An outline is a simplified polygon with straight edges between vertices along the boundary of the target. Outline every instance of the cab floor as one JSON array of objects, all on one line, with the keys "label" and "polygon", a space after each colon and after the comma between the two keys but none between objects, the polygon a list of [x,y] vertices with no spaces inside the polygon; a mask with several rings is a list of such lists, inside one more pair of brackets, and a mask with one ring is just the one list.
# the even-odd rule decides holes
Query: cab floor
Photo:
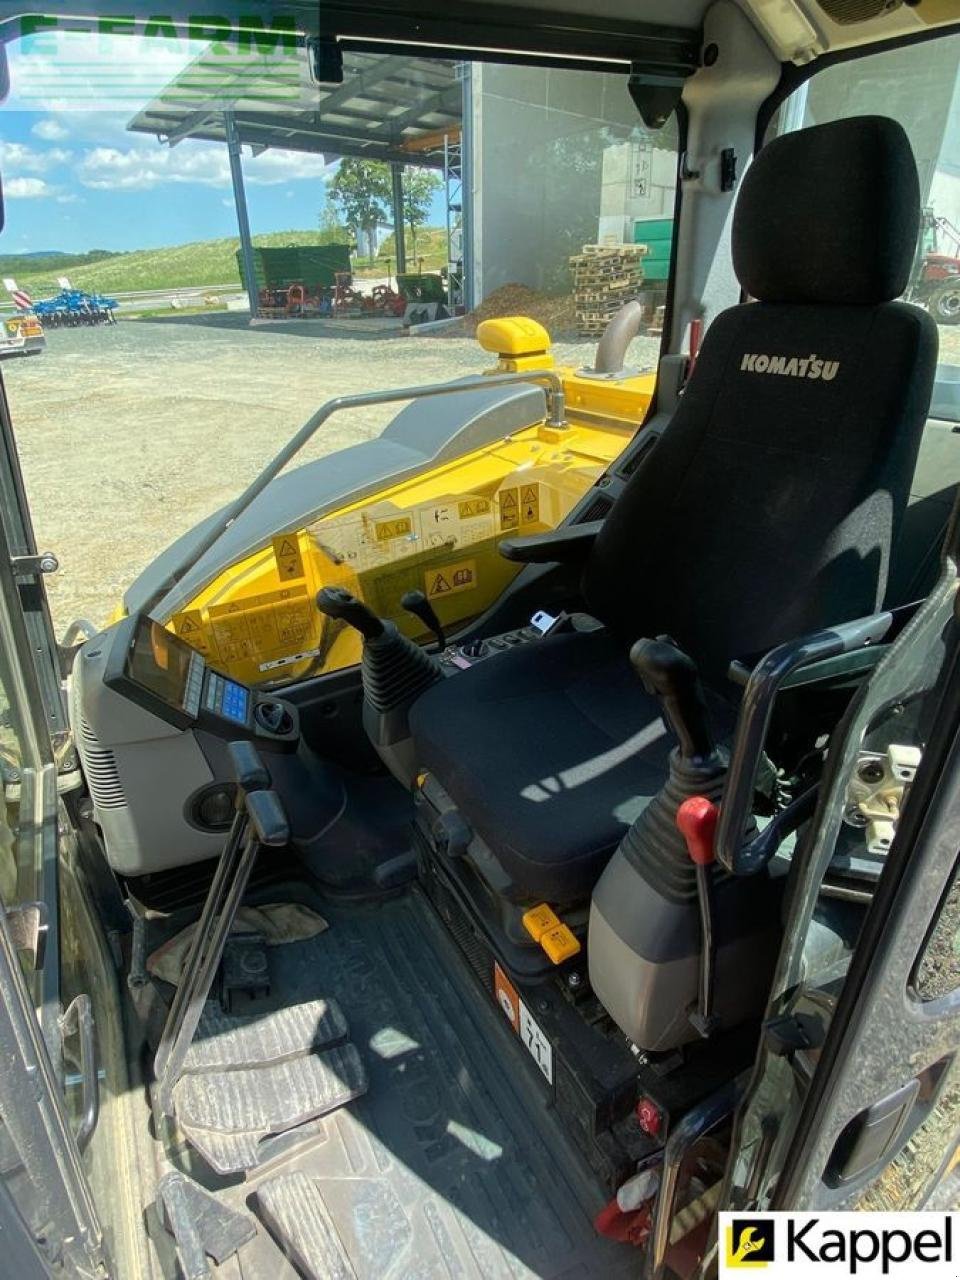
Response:
[{"label": "cab floor", "polygon": [[316,939],[271,949],[273,991],[288,1005],[323,996],[339,1001],[370,1078],[367,1093],[316,1124],[315,1136],[249,1173],[245,1182],[219,1191],[219,1200],[257,1219],[258,1235],[218,1269],[219,1276],[279,1280],[295,1276],[395,1280],[429,1277],[607,1277],[637,1273],[638,1254],[595,1235],[591,1219],[603,1201],[589,1171],[560,1130],[517,1040],[480,990],[426,900],[415,889],[401,897],[366,906],[324,908],[330,928]]}]

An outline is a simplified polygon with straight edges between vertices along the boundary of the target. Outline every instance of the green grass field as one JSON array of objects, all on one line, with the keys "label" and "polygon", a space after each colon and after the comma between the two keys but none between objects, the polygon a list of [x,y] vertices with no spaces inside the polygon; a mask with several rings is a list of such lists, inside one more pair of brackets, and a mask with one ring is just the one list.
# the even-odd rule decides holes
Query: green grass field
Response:
[{"label": "green grass field", "polygon": [[[240,284],[235,255],[239,241],[229,238],[196,242],[158,249],[127,252],[86,261],[81,257],[59,256],[49,263],[43,260],[26,270],[18,263],[15,272],[0,262],[4,274],[14,274],[18,284],[37,298],[57,292],[56,276],[67,275],[76,287],[92,292],[130,292],[203,285]],[[436,270],[445,260],[445,232],[439,228],[422,228],[418,233],[418,257],[424,257],[424,270]],[[255,244],[263,246],[307,245],[324,243],[321,232],[291,230],[254,236]],[[396,268],[394,241],[391,235],[385,243],[379,260],[358,259],[354,264],[358,275],[365,276],[386,275],[386,258],[391,257],[391,272]],[[415,269],[409,232],[406,237],[410,271]]]}]

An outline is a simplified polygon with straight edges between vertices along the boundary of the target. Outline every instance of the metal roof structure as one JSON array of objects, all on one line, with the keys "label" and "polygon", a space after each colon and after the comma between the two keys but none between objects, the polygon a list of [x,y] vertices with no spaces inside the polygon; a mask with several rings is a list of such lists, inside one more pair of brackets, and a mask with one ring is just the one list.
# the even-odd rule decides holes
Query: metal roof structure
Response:
[{"label": "metal roof structure", "polygon": [[462,88],[454,61],[352,51],[345,54],[343,84],[319,84],[312,78],[307,48],[277,49],[263,55],[224,55],[214,44],[175,78],[162,93],[143,108],[128,125],[129,130],[152,135],[172,146],[187,138],[226,142],[225,112],[232,115],[238,139],[258,152],[270,148],[319,153],[332,160],[345,156],[439,168],[443,166],[444,137],[459,137],[462,112]]}]

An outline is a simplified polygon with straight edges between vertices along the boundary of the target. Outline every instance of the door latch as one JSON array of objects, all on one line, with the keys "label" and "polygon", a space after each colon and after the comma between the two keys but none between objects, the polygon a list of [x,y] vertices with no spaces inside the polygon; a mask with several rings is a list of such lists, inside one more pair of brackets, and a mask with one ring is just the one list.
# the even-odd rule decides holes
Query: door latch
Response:
[{"label": "door latch", "polygon": [[48,914],[46,904],[42,901],[22,903],[5,911],[6,921],[14,948],[29,955],[31,967],[35,972],[43,969],[48,931]]},{"label": "door latch", "polygon": [[46,551],[33,555],[11,556],[11,566],[15,575],[20,576],[37,576],[43,574],[51,574],[59,570],[59,560],[52,552]]}]

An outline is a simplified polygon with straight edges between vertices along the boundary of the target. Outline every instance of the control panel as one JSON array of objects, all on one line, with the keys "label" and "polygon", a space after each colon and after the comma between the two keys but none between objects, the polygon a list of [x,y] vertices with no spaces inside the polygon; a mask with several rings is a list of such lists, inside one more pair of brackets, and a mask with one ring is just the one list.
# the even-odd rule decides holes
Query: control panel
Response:
[{"label": "control panel", "polygon": [[247,725],[250,719],[250,691],[247,687],[225,677],[210,669],[207,674],[203,705],[211,713],[238,724]]},{"label": "control panel", "polygon": [[257,692],[209,667],[201,654],[159,623],[142,615],[128,618],[116,625],[106,659],[103,677],[104,685],[160,720],[181,730],[200,728],[220,738],[251,736],[270,750],[294,749],[299,735],[294,710],[286,703]]},{"label": "control panel", "polygon": [[580,615],[571,616],[564,614],[555,616],[539,610],[527,625],[495,636],[469,641],[461,645],[449,645],[438,656],[445,673],[450,675],[519,645],[530,643],[561,630],[576,629]]}]

